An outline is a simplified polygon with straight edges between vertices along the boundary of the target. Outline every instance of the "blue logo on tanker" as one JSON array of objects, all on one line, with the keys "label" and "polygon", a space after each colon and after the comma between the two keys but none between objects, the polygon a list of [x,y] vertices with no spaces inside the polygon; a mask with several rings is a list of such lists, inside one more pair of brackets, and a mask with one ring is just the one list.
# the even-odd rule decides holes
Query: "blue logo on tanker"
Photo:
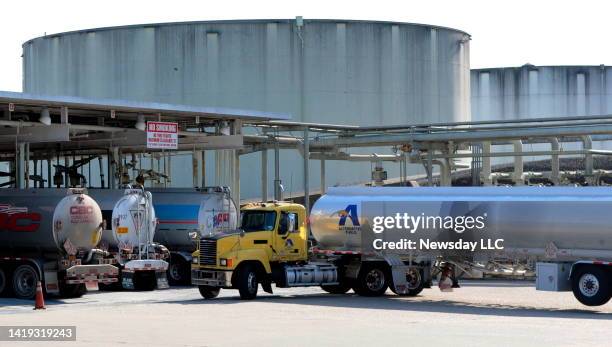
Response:
[{"label": "blue logo on tanker", "polygon": [[[338,225],[339,225],[339,230],[344,231],[347,233],[352,234],[357,233],[360,229],[360,224],[358,216],[357,208],[357,204],[349,204],[345,209],[338,212],[338,214],[340,217]],[[346,224],[347,218],[350,219],[352,226],[347,226]]]}]

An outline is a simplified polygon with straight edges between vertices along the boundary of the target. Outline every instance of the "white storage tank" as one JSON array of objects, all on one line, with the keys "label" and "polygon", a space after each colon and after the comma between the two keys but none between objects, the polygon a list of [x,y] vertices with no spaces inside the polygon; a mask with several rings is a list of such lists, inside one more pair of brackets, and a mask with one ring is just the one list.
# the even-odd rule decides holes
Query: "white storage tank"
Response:
[{"label": "white storage tank", "polygon": [[[49,35],[29,40],[23,46],[24,92],[37,94],[108,98],[247,109],[291,114],[294,121],[356,125],[386,125],[469,120],[469,35],[463,31],[430,25],[393,22],[337,20],[233,20],[155,24],[93,29]],[[345,184],[370,181],[370,163],[328,162],[326,185]],[[241,156],[241,198],[253,198],[260,196],[260,155],[256,153]],[[283,150],[281,154],[281,178],[286,189],[285,196],[302,190],[302,160],[295,150]],[[192,186],[191,157],[173,159],[173,187]],[[311,191],[316,191],[319,185],[318,164],[311,165]],[[217,174],[217,180],[206,184],[223,185],[231,184],[231,175]],[[398,165],[386,164],[390,179],[399,175]],[[388,149],[361,149],[362,153],[390,153]],[[217,164],[231,166],[222,154],[217,154]],[[207,164],[208,177],[214,177],[216,168]],[[214,163],[213,153],[209,153],[206,163]],[[273,163],[270,159],[268,172],[273,172]],[[273,183],[267,183],[272,197]]]}]

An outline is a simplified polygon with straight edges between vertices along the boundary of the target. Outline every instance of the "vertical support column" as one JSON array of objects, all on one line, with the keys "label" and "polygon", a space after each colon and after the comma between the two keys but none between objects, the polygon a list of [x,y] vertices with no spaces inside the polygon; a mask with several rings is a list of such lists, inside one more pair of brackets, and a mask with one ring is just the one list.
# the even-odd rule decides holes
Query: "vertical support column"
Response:
[{"label": "vertical support column", "polygon": [[[118,185],[117,184],[117,180],[116,176],[119,160],[119,148],[117,147],[111,147],[111,156],[108,161],[109,161],[109,185],[111,189],[116,189]],[[151,164],[151,169],[153,169],[153,164]]]},{"label": "vertical support column", "polygon": [[267,202],[268,200],[268,151],[265,147],[261,152],[261,201],[263,202]]},{"label": "vertical support column", "polygon": [[200,178],[199,176],[200,172],[200,166],[199,164],[201,156],[200,153],[202,151],[194,150],[193,149],[192,156],[192,170],[193,182],[192,180],[193,187],[197,187],[199,186]]},{"label": "vertical support column", "polygon": [[239,210],[240,206],[240,150],[233,150],[234,159],[233,162],[234,165],[233,170],[233,188],[232,195],[234,199],[236,205]]},{"label": "vertical support column", "polygon": [[275,174],[274,185],[274,200],[279,201],[283,200],[282,193],[282,183],[280,177],[280,150],[278,141],[276,140],[274,150],[274,165],[275,171],[274,176]]},{"label": "vertical support column", "polygon": [[590,177],[593,175],[593,157],[592,153],[588,152],[592,149],[592,141],[591,136],[587,135],[583,135],[585,136],[581,136],[581,137],[583,144],[583,150],[587,152],[585,155],[585,170],[584,172],[585,176]]},{"label": "vertical support column", "polygon": [[306,210],[306,215],[309,216],[310,212],[310,196],[309,173],[309,130],[307,126],[304,130],[303,148],[304,170],[304,184],[303,182],[304,188],[304,206]]},{"label": "vertical support column", "polygon": [[[70,186],[70,179],[68,171],[66,170],[64,173],[64,186],[67,188],[71,187]],[[70,165],[70,162],[69,155],[66,153],[65,152],[64,159],[64,165],[67,169]]]},{"label": "vertical support column", "polygon": [[202,162],[201,169],[201,187],[206,187],[206,152],[207,151],[203,150],[201,152],[201,164]]},{"label": "vertical support column", "polygon": [[[560,172],[559,155],[557,154],[552,154],[551,157],[551,181],[552,181],[554,185],[559,185],[559,170]],[[556,138],[552,138],[551,141],[551,150],[554,151],[559,151],[560,148],[558,139]]]},{"label": "vertical support column", "polygon": [[23,189],[25,186],[25,161],[26,143],[20,143],[17,145],[17,149],[15,165],[15,182],[16,188]]},{"label": "vertical support column", "polygon": [[433,186],[433,149],[431,145],[430,145],[428,149],[427,158],[427,172],[428,186]]},{"label": "vertical support column", "polygon": [[[514,155],[514,167],[513,180],[515,183],[515,185],[524,185],[523,168],[523,155]],[[522,140],[514,140],[512,141],[515,154],[516,153],[522,153],[523,151]]]},{"label": "vertical support column", "polygon": [[52,161],[52,156],[53,155],[49,154],[46,161],[47,161],[47,187],[50,188],[52,187],[52,181],[53,179],[51,174],[52,170],[51,171]]},{"label": "vertical support column", "polygon": [[29,178],[30,170],[30,154],[29,143],[25,143],[24,164],[24,173],[23,177],[25,184],[25,188],[30,188],[30,182]]},{"label": "vertical support column", "polygon": [[322,195],[326,193],[326,163],[325,159],[321,159],[320,162],[320,177],[321,195]]},{"label": "vertical support column", "polygon": [[491,165],[491,156],[490,158],[491,150],[491,142],[487,141],[483,141],[481,145],[482,145],[482,166],[481,173],[482,177],[481,178],[484,186],[488,186],[492,185],[491,174],[492,174]]}]

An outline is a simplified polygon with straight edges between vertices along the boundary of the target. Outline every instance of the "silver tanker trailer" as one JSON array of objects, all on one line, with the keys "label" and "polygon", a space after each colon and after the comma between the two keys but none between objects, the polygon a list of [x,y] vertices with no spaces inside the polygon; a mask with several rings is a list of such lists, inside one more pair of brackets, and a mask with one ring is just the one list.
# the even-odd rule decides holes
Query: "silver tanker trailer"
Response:
[{"label": "silver tanker trailer", "polygon": [[112,283],[117,281],[118,268],[109,264],[106,253],[96,248],[100,240],[103,223],[101,212],[96,202],[87,195],[85,189],[48,189],[0,189],[0,293],[26,299],[35,297],[37,281],[41,281],[46,293],[68,296],[79,296],[85,293],[87,289],[96,289],[99,283]]},{"label": "silver tanker trailer", "polygon": [[[236,207],[231,198],[229,189],[225,187],[206,187],[202,188],[146,188],[153,195],[153,204],[157,220],[157,226],[154,236],[155,244],[164,245],[170,252],[169,266],[167,274],[170,284],[190,284],[190,265],[192,261],[192,254],[196,247],[194,239],[195,233],[204,236],[227,230],[232,230],[236,227],[237,221]],[[116,201],[123,195],[123,190],[91,189],[90,193],[102,207],[104,217],[107,222],[107,230],[104,234],[104,239],[107,243],[112,241],[112,232],[108,226],[111,225],[112,211]]]},{"label": "silver tanker trailer", "polygon": [[[346,188],[332,188],[313,205],[310,218],[312,234],[318,242],[319,253],[361,254],[361,264],[366,261],[379,265],[381,274],[387,274],[387,281],[394,291],[414,295],[431,281],[431,267],[443,260],[455,261],[459,259],[482,260],[501,257],[512,260],[528,260],[536,263],[536,289],[551,291],[572,291],[577,299],[584,304],[593,306],[605,304],[612,296],[612,189],[601,187],[434,187],[410,188],[379,187],[350,187]],[[404,283],[409,290],[394,287],[393,283]]]},{"label": "silver tanker trailer", "polygon": [[[166,274],[168,267],[166,260],[169,256],[169,251],[163,245],[153,242],[157,221],[153,204],[152,194],[144,189],[127,187],[126,189],[90,189],[91,196],[99,202],[107,225],[103,232],[100,247],[110,252],[120,270],[120,286],[125,289],[151,290],[169,288]],[[113,289],[113,286],[105,286],[106,289]]]}]

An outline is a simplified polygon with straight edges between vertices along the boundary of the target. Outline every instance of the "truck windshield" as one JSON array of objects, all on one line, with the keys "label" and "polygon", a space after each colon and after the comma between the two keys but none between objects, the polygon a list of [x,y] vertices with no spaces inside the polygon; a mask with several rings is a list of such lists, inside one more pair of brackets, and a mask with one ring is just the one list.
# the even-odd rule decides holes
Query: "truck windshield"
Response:
[{"label": "truck windshield", "polygon": [[276,212],[272,211],[246,211],[241,213],[241,229],[246,232],[259,231],[270,231],[274,229],[276,220]]}]

